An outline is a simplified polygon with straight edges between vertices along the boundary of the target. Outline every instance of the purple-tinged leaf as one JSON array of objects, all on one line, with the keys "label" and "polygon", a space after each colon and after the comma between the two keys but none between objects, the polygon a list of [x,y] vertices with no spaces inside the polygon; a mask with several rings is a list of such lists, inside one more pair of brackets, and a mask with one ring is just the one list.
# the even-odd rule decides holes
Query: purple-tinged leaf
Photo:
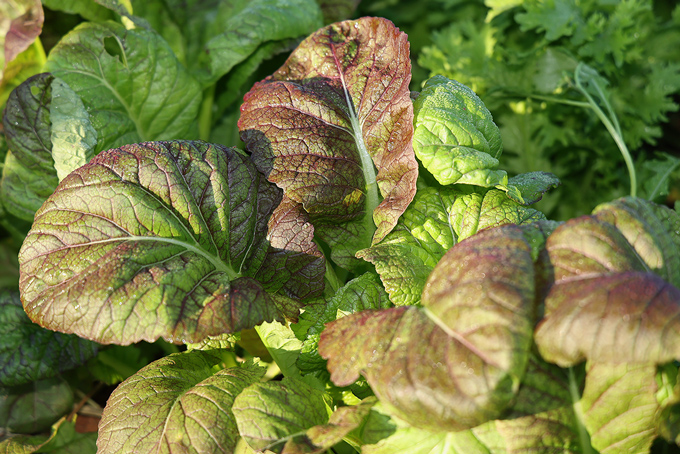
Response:
[{"label": "purple-tinged leaf", "polygon": [[677,287],[680,287],[680,216],[677,212],[666,207],[648,202],[642,199],[628,197],[600,205],[593,210],[593,214],[596,219],[607,222],[616,227],[633,247],[636,253],[649,269]]},{"label": "purple-tinged leaf", "polygon": [[[44,20],[44,14],[40,0],[18,0],[20,1],[4,2],[0,7],[0,13],[3,17],[0,42],[4,44],[4,58],[0,60],[2,64],[3,68],[19,54],[28,48],[31,44],[41,33]],[[9,21],[9,28],[5,31],[5,21]]]},{"label": "purple-tinged leaf", "polygon": [[520,228],[510,225],[484,231],[454,246],[441,260],[426,283],[422,301],[424,308],[406,307],[376,311],[366,311],[345,317],[329,324],[320,337],[319,352],[327,360],[332,381],[340,386],[349,385],[363,374],[384,406],[413,426],[433,430],[455,431],[473,427],[499,416],[514,397],[526,367],[533,329],[534,275],[531,251]]},{"label": "purple-tinged leaf", "polygon": [[563,367],[568,367],[588,359],[595,362],[625,363],[629,362],[664,363],[680,357],[680,290],[652,274],[630,271],[585,279],[565,280],[553,286],[546,299],[546,315],[537,327],[535,338],[541,355],[547,360]]},{"label": "purple-tinged leaf", "polygon": [[[651,268],[666,271],[665,259],[676,260],[677,253],[671,247],[676,242],[677,216],[663,218],[657,214],[667,212],[653,208],[651,203],[633,199],[626,199],[600,208],[597,214],[572,220],[558,227],[547,240],[543,263],[548,284],[545,299],[545,317],[538,325],[535,337],[539,350],[545,359],[567,367],[588,359],[595,363],[606,362],[638,362],[660,364],[680,358],[680,289],[652,273]],[[649,221],[659,219],[659,224]]]},{"label": "purple-tinged leaf", "polygon": [[67,335],[44,329],[32,322],[25,313],[18,292],[0,291],[0,386],[14,386],[55,376],[60,372],[74,368],[84,363],[97,353],[98,345],[72,335]]},{"label": "purple-tinged leaf", "polygon": [[287,197],[303,206],[308,213],[318,235],[332,246],[341,246],[332,256],[345,266],[357,250],[381,240],[393,227],[414,196],[416,188],[417,165],[411,145],[413,115],[408,86],[410,79],[409,45],[406,36],[385,19],[363,18],[330,25],[320,30],[303,41],[279,70],[255,86],[245,97],[239,127],[241,135],[257,166],[269,179],[283,189]]},{"label": "purple-tinged leaf", "polygon": [[145,453],[149,452],[218,453],[232,453],[239,436],[232,408],[235,399],[245,388],[261,379],[265,372],[264,368],[251,364],[219,370],[220,358],[202,351],[194,351],[174,354],[150,364],[122,383],[109,398],[100,423],[97,444],[99,454],[126,452]]},{"label": "purple-tinged leaf", "polygon": [[[268,182],[238,150],[200,142],[149,142],[106,151],[65,178],[39,211],[20,253],[22,301],[30,318],[43,326],[106,343],[127,344],[141,340],[153,341],[160,337],[183,342],[197,342],[209,336],[238,331],[272,319],[297,318],[299,303],[275,292],[280,290],[292,296],[310,294],[310,287],[320,293],[324,287],[314,282],[291,283],[291,273],[279,267],[283,265],[304,271],[311,277],[324,274],[310,271],[314,263],[323,268],[324,264],[318,253],[308,256],[306,243],[295,239],[296,232],[288,230],[288,245],[305,246],[304,251],[290,249],[291,259],[285,257],[286,251],[272,247],[266,239],[269,216],[280,200],[280,191]],[[267,276],[266,285],[259,277]]]}]

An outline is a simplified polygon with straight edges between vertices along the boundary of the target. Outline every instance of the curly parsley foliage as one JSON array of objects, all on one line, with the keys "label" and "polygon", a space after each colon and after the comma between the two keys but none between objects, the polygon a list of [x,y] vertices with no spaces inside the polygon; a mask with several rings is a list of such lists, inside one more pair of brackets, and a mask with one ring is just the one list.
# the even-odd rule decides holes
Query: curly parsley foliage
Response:
[{"label": "curly parsley foliage", "polygon": [[625,143],[638,161],[653,161],[653,156],[641,157],[642,147],[648,144],[654,145],[662,135],[662,123],[668,120],[668,114],[679,109],[673,97],[680,89],[680,8],[670,9],[649,0],[629,0],[618,2],[559,0],[540,2],[536,0],[504,2],[486,0],[486,16],[465,14],[447,26],[432,33],[432,45],[424,48],[418,63],[433,74],[442,74],[470,86],[488,106],[500,127],[508,159],[505,166],[512,172],[547,170],[570,182],[543,202],[541,208],[560,219],[588,212],[597,202],[628,193],[629,179],[616,144],[574,84],[574,73],[580,61],[595,70],[608,82],[605,95],[620,125]]}]

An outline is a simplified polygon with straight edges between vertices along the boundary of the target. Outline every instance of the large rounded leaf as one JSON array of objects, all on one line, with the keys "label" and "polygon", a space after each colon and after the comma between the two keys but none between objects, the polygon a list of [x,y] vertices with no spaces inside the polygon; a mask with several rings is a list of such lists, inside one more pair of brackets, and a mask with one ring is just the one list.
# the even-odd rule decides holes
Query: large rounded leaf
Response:
[{"label": "large rounded leaf", "polygon": [[[269,320],[298,315],[297,303],[273,292],[282,291],[290,296],[316,294],[322,291],[323,282],[307,281],[291,288],[291,272],[283,266],[299,269],[311,277],[324,275],[308,269],[320,266],[323,270],[323,259],[306,244],[311,254],[272,248],[266,238],[268,218],[281,199],[279,191],[259,174],[249,160],[236,150],[199,142],[151,142],[107,151],[65,178],[39,211],[20,253],[22,302],[30,318],[43,326],[105,343],[129,343],[163,337],[178,341],[196,342],[208,336],[237,331]],[[287,244],[296,245],[295,233],[283,223],[284,230],[291,238]]]},{"label": "large rounded leaf", "polygon": [[659,271],[673,279],[672,264],[678,260],[677,244],[677,216],[650,216],[656,211],[651,203],[634,199],[618,201],[598,209],[595,215],[574,219],[557,228],[546,242],[547,273],[551,282],[545,298],[545,316],[536,329],[536,342],[543,357],[566,368],[587,359],[593,362],[629,362],[661,364],[680,358],[680,290],[651,271]]},{"label": "large rounded leaf", "polygon": [[239,126],[241,136],[259,168],[294,201],[301,204],[310,215],[319,235],[335,248],[334,256],[344,264],[357,250],[383,238],[393,227],[414,196],[416,188],[417,166],[411,143],[413,131],[411,101],[409,95],[410,70],[409,47],[406,35],[384,18],[363,18],[334,24],[320,30],[303,41],[283,66],[270,77],[259,83],[245,96]]},{"label": "large rounded leaf", "polygon": [[102,454],[126,452],[133,453],[232,453],[239,437],[235,418],[231,409],[235,399],[243,389],[260,380],[265,370],[259,366],[249,365],[218,370],[220,360],[217,356],[201,351],[192,351],[171,355],[150,364],[122,383],[109,398],[99,427],[98,452]]},{"label": "large rounded leaf", "polygon": [[363,374],[382,403],[398,416],[415,426],[431,430],[455,431],[473,427],[499,416],[515,395],[528,360],[533,324],[534,274],[530,247],[518,226],[505,226],[485,231],[454,246],[437,265],[425,286],[423,301],[425,308],[403,307],[378,311],[364,311],[330,323],[321,335],[318,353],[329,360],[328,365],[332,381],[341,386],[350,384]]}]

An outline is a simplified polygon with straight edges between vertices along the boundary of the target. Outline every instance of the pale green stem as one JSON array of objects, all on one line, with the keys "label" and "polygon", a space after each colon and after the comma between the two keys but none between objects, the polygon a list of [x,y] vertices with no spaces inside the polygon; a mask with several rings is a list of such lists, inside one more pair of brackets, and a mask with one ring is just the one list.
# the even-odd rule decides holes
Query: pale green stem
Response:
[{"label": "pale green stem", "polygon": [[579,387],[572,368],[568,368],[569,385],[569,389],[574,410],[576,417],[576,421],[578,428],[580,442],[582,449],[582,454],[594,454],[590,441],[590,437],[582,422],[583,421],[583,417],[580,400],[581,396],[579,391]]}]

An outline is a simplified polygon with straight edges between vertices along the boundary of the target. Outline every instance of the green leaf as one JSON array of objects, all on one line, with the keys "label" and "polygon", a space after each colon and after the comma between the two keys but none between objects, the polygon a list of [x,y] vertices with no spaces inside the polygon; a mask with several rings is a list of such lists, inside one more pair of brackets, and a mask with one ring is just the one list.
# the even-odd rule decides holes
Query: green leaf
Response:
[{"label": "green leaf", "polygon": [[296,288],[291,277],[296,270],[323,277],[324,262],[319,253],[310,256],[304,252],[312,247],[297,237],[297,231],[285,231],[280,236],[288,238],[287,249],[270,244],[266,238],[270,213],[280,200],[280,194],[238,150],[200,142],[149,142],[104,152],[63,180],[39,212],[20,253],[22,297],[26,311],[33,320],[46,327],[106,343],[128,344],[142,340],[154,341],[160,337],[185,342],[197,342],[209,336],[238,331],[272,319],[297,318],[299,302],[274,292],[281,291],[291,297],[323,292],[323,282],[308,281]]},{"label": "green leaf", "polygon": [[109,10],[97,4],[91,0],[42,0],[43,5],[50,9],[54,10],[63,11],[70,14],[77,14],[90,21],[102,21],[114,19],[114,14]]},{"label": "green leaf", "polygon": [[52,149],[51,138],[51,124],[49,106],[51,99],[51,85],[54,78],[49,74],[39,74],[28,79],[13,91],[8,100],[3,119],[3,125],[9,149],[5,162],[0,190],[4,206],[7,211],[20,219],[32,221],[35,212],[56,187],[58,182],[51,153]]},{"label": "green leaf", "polygon": [[596,364],[589,362],[587,366],[587,375],[586,384],[580,403],[584,418],[584,424],[591,435],[592,446],[601,454],[631,452],[648,452],[657,435],[657,421],[660,407],[655,395],[657,388],[656,380],[657,366],[652,363],[617,363],[619,364],[603,363]]},{"label": "green leaf", "polygon": [[660,197],[665,196],[669,193],[669,184],[671,179],[671,175],[677,170],[680,165],[680,159],[667,153],[658,153],[656,158],[643,161],[642,166],[638,171],[642,185],[639,192],[639,196],[648,200],[654,200]]},{"label": "green leaf", "polygon": [[48,437],[43,435],[29,436],[14,436],[0,443],[0,453],[5,454],[25,454],[37,452],[44,453],[67,454],[95,454],[97,450],[96,445],[97,432],[85,433],[77,433],[75,429],[75,423],[63,418],[52,426],[51,435]]},{"label": "green leaf", "polygon": [[552,188],[557,188],[560,184],[559,180],[553,173],[538,171],[534,172],[525,173],[512,177],[508,181],[506,188],[499,184],[498,188],[507,191],[508,197],[520,204],[527,206],[535,203],[542,199],[543,194]]},{"label": "green leaf", "polygon": [[253,449],[260,451],[267,449],[276,452],[281,452],[286,441],[294,437],[305,435],[306,430],[314,426],[326,424],[329,419],[323,392],[300,381],[285,377],[281,382],[272,382],[256,383],[243,390],[236,398],[232,408],[240,434]]},{"label": "green leaf", "polygon": [[81,99],[90,117],[90,121],[97,133],[97,143],[95,153],[126,144],[150,140],[191,139],[197,135],[196,121],[201,100],[201,89],[198,83],[178,61],[165,41],[154,32],[140,28],[129,30],[119,24],[107,22],[102,24],[84,23],[65,36],[50,53],[46,66],[47,70],[66,82]]},{"label": "green leaf", "polygon": [[351,17],[361,0],[317,0],[323,14],[324,22],[327,24],[347,19]]},{"label": "green leaf", "polygon": [[64,82],[57,78],[51,83],[52,95],[50,106],[52,156],[54,160],[54,167],[60,182],[72,171],[86,164],[94,156],[94,149],[97,143],[96,132],[90,122],[90,117],[78,95]]},{"label": "green leaf", "polygon": [[301,349],[302,345],[290,328],[277,322],[263,323],[255,328],[267,350],[280,369],[285,377],[300,378],[300,374],[295,364]]},{"label": "green leaf", "polygon": [[328,324],[320,339],[318,352],[327,359],[332,381],[339,386],[351,385],[362,373],[384,406],[392,413],[416,427],[434,431],[456,431],[476,426],[501,414],[515,396],[527,362],[533,328],[534,271],[530,248],[520,228],[513,226],[504,226],[482,232],[454,246],[441,260],[430,276],[423,292],[423,307],[402,307],[377,311],[366,311],[345,317]]},{"label": "green leaf", "polygon": [[387,235],[384,240],[368,249],[359,251],[357,256],[374,264],[393,303],[399,306],[419,303],[426,279],[439,261],[452,246],[483,229],[510,223],[523,224],[544,219],[543,215],[536,210],[524,207],[511,200],[501,191],[495,189],[483,190],[469,186],[461,186],[454,188],[424,188],[418,191],[413,202],[399,220],[393,232]]},{"label": "green leaf", "polygon": [[345,267],[352,266],[355,251],[381,240],[393,227],[412,199],[416,189],[417,165],[411,146],[412,126],[412,106],[409,95],[410,67],[407,37],[386,19],[363,18],[331,25],[318,31],[302,42],[285,63],[274,75],[257,84],[245,97],[239,124],[241,136],[259,169],[284,190],[287,197],[303,206],[315,228],[316,235],[331,246],[333,260]]},{"label": "green leaf", "polygon": [[60,372],[68,370],[81,365],[96,354],[98,345],[72,335],[65,335],[44,329],[32,322],[25,313],[17,291],[2,290],[0,294],[0,386],[13,386],[55,376]]},{"label": "green leaf", "polygon": [[67,382],[60,378],[50,378],[12,387],[0,387],[0,427],[7,428],[16,433],[38,433],[44,431],[65,414],[72,410],[73,402],[73,394]]},{"label": "green leaf", "polygon": [[[321,11],[314,0],[241,0],[234,2],[224,2],[218,10],[218,20],[208,25],[208,36],[213,35],[205,42],[197,55],[197,63],[203,71],[196,73],[204,85],[210,85],[233,69],[235,65],[244,61],[268,43],[290,39],[310,34],[322,25]],[[193,66],[189,61],[189,67]]]},{"label": "green leaf", "polygon": [[232,408],[235,398],[248,386],[260,380],[264,373],[264,368],[252,364],[224,369],[219,368],[219,358],[206,352],[195,350],[190,352],[173,354],[150,364],[122,383],[110,396],[100,422],[97,443],[99,453],[136,452],[140,453],[179,450],[189,453],[208,452],[232,452],[238,439],[238,432]]},{"label": "green leaf", "polygon": [[[5,289],[12,290],[18,288],[19,276],[19,266],[17,257],[18,249],[15,242],[10,238],[6,238],[0,242],[0,267],[3,271],[3,273],[0,277],[0,290]],[[0,217],[2,217],[2,213],[0,210]]]},{"label": "green leaf", "polygon": [[318,349],[319,338],[327,323],[349,314],[353,314],[366,310],[386,309],[391,306],[388,296],[383,288],[377,275],[370,273],[366,273],[350,281],[338,290],[335,295],[326,301],[322,301],[305,307],[305,311],[300,316],[300,324],[309,324],[307,331],[299,336],[303,341],[297,364],[298,368],[305,374],[312,372],[319,371],[326,373],[326,361],[319,356]]},{"label": "green leaf", "polygon": [[30,46],[5,66],[4,71],[0,70],[0,107],[4,106],[10,94],[13,90],[27,79],[41,71],[46,60],[45,52],[39,39],[36,39]]},{"label": "green leaf", "polygon": [[475,93],[463,84],[439,75],[427,80],[422,91],[414,103],[415,129],[413,140],[415,153],[426,169],[443,185],[459,183],[488,187],[507,184],[507,175],[505,171],[497,170],[502,149],[500,132],[487,108]]}]

